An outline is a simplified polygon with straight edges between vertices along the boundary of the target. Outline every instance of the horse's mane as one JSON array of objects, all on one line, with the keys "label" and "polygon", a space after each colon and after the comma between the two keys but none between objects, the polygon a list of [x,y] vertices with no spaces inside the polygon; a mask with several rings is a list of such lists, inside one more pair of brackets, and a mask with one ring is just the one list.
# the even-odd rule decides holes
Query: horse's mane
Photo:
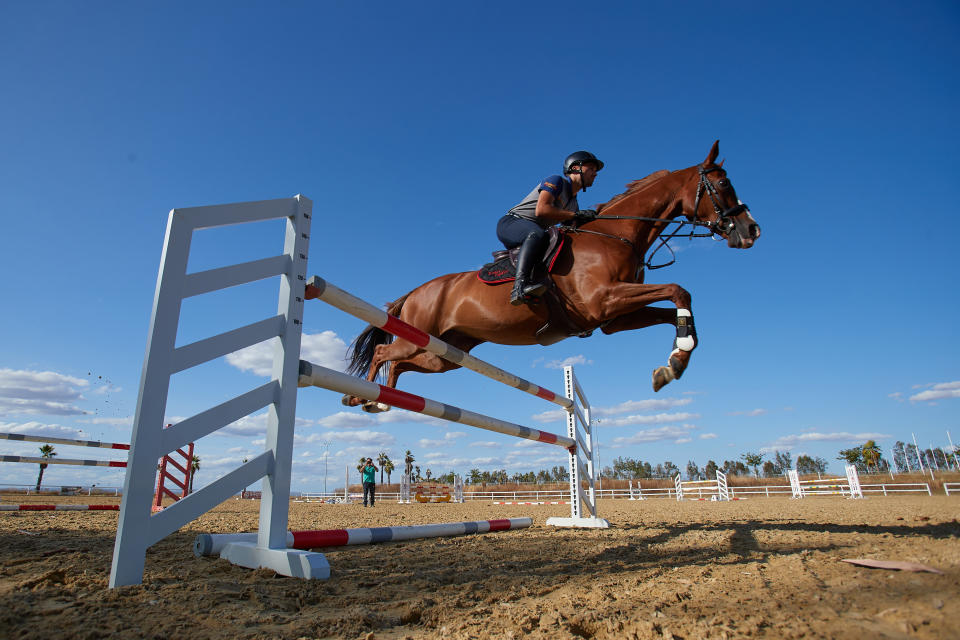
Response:
[{"label": "horse's mane", "polygon": [[667,170],[659,170],[641,179],[635,180],[626,185],[627,190],[625,192],[615,196],[608,202],[598,205],[597,211],[600,212],[606,208],[623,199],[628,197],[658,181],[666,176],[672,173]]}]

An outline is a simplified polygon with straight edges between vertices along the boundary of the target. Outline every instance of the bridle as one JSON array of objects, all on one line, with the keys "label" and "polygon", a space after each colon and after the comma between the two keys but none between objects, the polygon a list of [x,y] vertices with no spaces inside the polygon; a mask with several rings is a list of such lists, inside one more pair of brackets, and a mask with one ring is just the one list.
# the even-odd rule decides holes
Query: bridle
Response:
[{"label": "bridle", "polygon": [[[738,200],[738,204],[728,208],[722,208],[718,189],[707,177],[711,173],[722,169],[715,165],[708,168],[702,166],[698,167],[699,178],[692,215],[692,219],[679,220],[637,216],[598,216],[596,220],[632,220],[647,221],[666,225],[673,224],[679,225],[669,233],[661,232],[658,236],[659,243],[642,263],[639,268],[651,270],[667,267],[675,263],[677,257],[667,241],[679,237],[713,237],[732,232],[735,226],[734,216],[749,210],[747,206]],[[623,242],[631,248],[633,252],[643,257],[633,242],[623,237],[593,230],[584,229],[574,226],[563,226],[565,230],[575,233],[586,233],[603,236]],[[717,217],[712,222],[705,222],[696,218],[704,192],[709,196]],[[653,257],[664,246],[670,252],[671,258],[669,262],[657,265],[651,263]],[[681,233],[682,228],[689,225],[689,233]],[[708,229],[706,233],[696,233],[697,228]]]},{"label": "bridle", "polygon": [[748,206],[738,200],[738,204],[728,208],[721,208],[718,189],[707,177],[709,173],[722,169],[715,165],[708,168],[702,166],[698,167],[699,179],[693,211],[693,215],[696,216],[704,191],[709,196],[717,217],[712,223],[699,223],[710,228],[713,234],[720,235],[733,231],[735,224],[733,217],[748,210]]}]

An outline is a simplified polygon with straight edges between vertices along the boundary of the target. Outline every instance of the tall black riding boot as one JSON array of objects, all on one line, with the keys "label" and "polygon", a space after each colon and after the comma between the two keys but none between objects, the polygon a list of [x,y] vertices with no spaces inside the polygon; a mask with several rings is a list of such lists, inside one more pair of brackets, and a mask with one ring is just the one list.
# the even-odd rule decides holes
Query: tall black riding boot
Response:
[{"label": "tall black riding boot", "polygon": [[545,285],[541,283],[529,283],[530,277],[535,261],[539,258],[540,240],[534,235],[528,235],[522,244],[518,255],[515,284],[511,293],[510,303],[515,306],[527,302],[528,297],[534,297],[542,295],[546,289]]}]

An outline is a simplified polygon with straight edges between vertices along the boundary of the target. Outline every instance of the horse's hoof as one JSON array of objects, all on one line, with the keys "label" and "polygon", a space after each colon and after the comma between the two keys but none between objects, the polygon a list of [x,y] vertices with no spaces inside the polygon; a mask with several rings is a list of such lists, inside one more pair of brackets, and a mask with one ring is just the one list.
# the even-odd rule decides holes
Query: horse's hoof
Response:
[{"label": "horse's hoof", "polygon": [[674,375],[673,379],[680,379],[686,367],[686,363],[681,361],[678,357],[673,356],[669,358],[669,367]]},{"label": "horse's hoof", "polygon": [[663,366],[654,370],[652,376],[652,383],[654,392],[658,391],[670,382],[676,378],[673,370],[669,367]]},{"label": "horse's hoof", "polygon": [[341,401],[342,405],[347,406],[354,406],[356,405],[352,404],[353,397],[349,395],[343,395],[341,399]]},{"label": "horse's hoof", "polygon": [[390,410],[390,406],[382,403],[370,401],[363,404],[361,408],[364,412],[371,413],[378,413],[385,412]]}]

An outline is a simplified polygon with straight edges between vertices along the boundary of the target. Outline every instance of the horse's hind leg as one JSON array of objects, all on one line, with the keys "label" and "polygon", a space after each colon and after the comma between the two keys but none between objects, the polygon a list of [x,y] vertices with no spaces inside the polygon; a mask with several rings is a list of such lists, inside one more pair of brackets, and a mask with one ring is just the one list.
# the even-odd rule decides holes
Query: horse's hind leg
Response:
[{"label": "horse's hind leg", "polygon": [[[377,345],[374,350],[366,379],[369,383],[375,381],[381,367],[386,364],[413,357],[420,348],[407,341],[398,339],[390,343]],[[372,412],[385,411],[389,409],[387,405],[348,395],[343,395],[342,404],[349,406],[363,406],[364,410]],[[378,410],[374,407],[383,407]]]},{"label": "horse's hind leg", "polygon": [[[367,377],[368,381],[374,381],[381,366],[387,363],[388,369],[385,387],[395,388],[400,374],[409,371],[424,373],[440,373],[458,368],[460,365],[449,362],[429,352],[424,351],[404,340],[398,340],[388,345],[381,345],[377,347]],[[364,400],[357,398],[349,398],[344,396],[344,403],[351,406],[362,405],[363,410],[370,413],[376,413],[390,410],[389,405],[378,402]]]}]

